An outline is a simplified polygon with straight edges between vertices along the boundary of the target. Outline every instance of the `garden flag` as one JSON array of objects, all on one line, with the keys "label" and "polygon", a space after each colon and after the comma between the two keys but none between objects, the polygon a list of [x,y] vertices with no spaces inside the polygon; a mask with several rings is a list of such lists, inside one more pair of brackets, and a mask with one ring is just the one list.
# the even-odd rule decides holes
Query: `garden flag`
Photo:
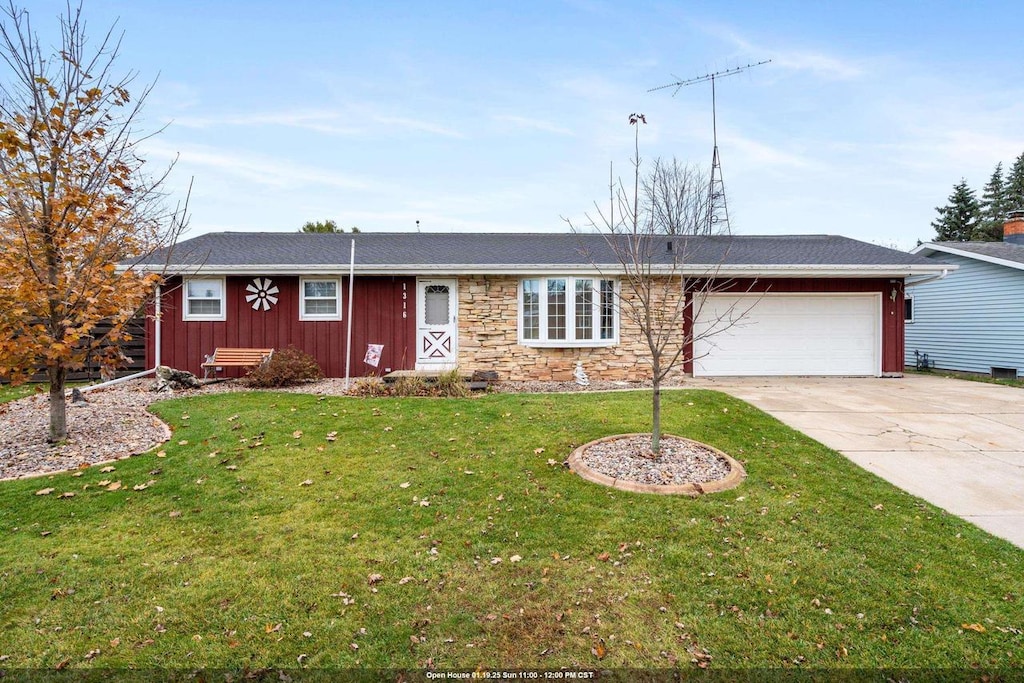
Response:
[{"label": "garden flag", "polygon": [[376,368],[379,365],[383,348],[383,344],[369,344],[366,354],[363,362]]}]

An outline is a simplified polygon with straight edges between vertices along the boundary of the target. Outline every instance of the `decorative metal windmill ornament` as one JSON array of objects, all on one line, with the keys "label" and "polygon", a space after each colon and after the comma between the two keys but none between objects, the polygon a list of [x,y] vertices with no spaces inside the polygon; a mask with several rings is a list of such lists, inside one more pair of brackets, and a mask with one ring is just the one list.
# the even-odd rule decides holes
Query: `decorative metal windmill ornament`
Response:
[{"label": "decorative metal windmill ornament", "polygon": [[251,303],[253,310],[261,310],[268,311],[272,306],[278,302],[278,297],[274,295],[279,294],[279,288],[272,284],[272,280],[268,278],[260,278],[258,277],[254,279],[252,284],[247,285],[246,290],[252,293],[245,297],[246,302]]}]

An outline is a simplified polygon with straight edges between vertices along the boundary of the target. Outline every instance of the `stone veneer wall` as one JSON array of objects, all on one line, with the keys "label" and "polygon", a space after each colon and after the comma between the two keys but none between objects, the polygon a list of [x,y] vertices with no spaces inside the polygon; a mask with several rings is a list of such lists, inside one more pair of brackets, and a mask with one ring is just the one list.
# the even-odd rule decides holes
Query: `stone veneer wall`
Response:
[{"label": "stone veneer wall", "polygon": [[[511,276],[465,276],[459,278],[458,295],[459,344],[458,361],[460,369],[467,372],[479,370],[496,370],[501,380],[527,380],[572,381],[576,360],[582,360],[584,370],[592,381],[649,380],[650,372],[647,347],[637,326],[624,315],[620,315],[620,340],[617,345],[600,347],[566,348],[542,348],[522,346],[518,342],[518,278]],[[682,362],[672,374],[682,374]],[[621,295],[629,296],[625,287]]]}]

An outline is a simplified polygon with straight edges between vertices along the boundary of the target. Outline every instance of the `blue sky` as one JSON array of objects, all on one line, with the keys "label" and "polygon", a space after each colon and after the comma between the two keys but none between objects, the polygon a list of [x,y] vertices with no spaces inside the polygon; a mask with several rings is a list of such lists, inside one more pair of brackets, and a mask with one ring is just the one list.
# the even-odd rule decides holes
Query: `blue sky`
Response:
[{"label": "blue sky", "polygon": [[[609,163],[618,177],[628,175],[634,132],[626,117],[641,111],[649,123],[640,132],[641,157],[648,162],[657,156],[708,166],[711,159],[711,90],[707,84],[650,93],[655,86],[771,58],[772,63],[717,82],[719,147],[733,231],[740,234],[832,233],[907,249],[934,235],[930,223],[961,176],[979,190],[1000,160],[1007,166],[1024,150],[1024,9],[1020,2],[608,2],[597,0],[494,2],[389,2],[84,0],[84,12],[95,37],[116,20],[124,34],[119,67],[139,71],[139,84],[157,79],[143,114],[146,129],[168,128],[145,145],[146,158],[158,167],[179,156],[167,189],[177,198],[194,178],[189,236],[217,230],[295,231],[307,220],[328,218],[369,231],[428,231],[565,231],[564,216],[580,222],[596,201],[607,204]],[[64,0],[28,1],[36,30],[46,39]]]}]

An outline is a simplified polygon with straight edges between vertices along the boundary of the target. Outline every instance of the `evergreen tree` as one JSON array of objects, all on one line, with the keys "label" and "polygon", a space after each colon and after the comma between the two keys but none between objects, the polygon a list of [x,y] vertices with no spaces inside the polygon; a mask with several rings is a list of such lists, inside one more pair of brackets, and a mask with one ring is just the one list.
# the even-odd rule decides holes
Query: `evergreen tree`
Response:
[{"label": "evergreen tree", "polygon": [[[339,228],[336,222],[332,219],[328,219],[323,221],[308,221],[300,228],[300,232],[309,233],[345,233],[345,228]],[[349,231],[353,233],[360,233],[360,228],[353,226]]]},{"label": "evergreen tree", "polygon": [[974,191],[968,186],[964,178],[954,186],[953,192],[948,199],[948,204],[944,207],[936,207],[939,216],[931,225],[936,229],[936,241],[970,241],[975,234],[981,223],[981,208]]},{"label": "evergreen tree", "polygon": [[1008,209],[1006,199],[1006,191],[1003,176],[1002,164],[1000,161],[983,190],[981,204],[982,220],[972,239],[982,241],[1001,241],[1003,236],[1003,225]]},{"label": "evergreen tree", "polygon": [[1004,184],[1004,193],[1005,207],[1006,211],[1020,210],[1024,209],[1024,152],[1015,161],[1008,175]]}]

